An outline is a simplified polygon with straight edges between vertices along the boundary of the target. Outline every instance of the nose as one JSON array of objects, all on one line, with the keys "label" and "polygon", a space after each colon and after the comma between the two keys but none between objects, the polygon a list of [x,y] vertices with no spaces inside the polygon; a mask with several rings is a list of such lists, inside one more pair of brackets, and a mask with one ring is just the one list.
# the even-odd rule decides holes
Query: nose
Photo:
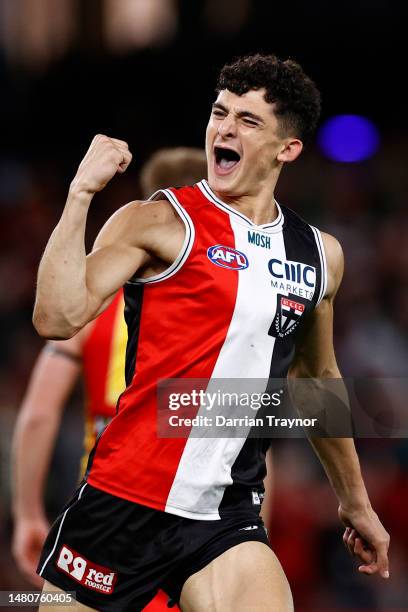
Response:
[{"label": "nose", "polygon": [[234,118],[229,114],[221,121],[218,127],[218,132],[221,137],[224,138],[232,137],[236,135],[236,124]]}]

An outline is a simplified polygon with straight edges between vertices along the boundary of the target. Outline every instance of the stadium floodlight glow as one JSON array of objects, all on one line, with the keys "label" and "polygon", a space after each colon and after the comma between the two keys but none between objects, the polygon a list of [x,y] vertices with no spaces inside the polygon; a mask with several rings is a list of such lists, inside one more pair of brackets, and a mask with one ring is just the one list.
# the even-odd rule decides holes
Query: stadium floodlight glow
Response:
[{"label": "stadium floodlight glow", "polygon": [[332,117],[325,122],[321,127],[318,133],[318,144],[324,155],[331,160],[351,163],[365,160],[373,156],[378,148],[380,139],[378,129],[372,121],[365,117],[357,115],[346,114]]}]

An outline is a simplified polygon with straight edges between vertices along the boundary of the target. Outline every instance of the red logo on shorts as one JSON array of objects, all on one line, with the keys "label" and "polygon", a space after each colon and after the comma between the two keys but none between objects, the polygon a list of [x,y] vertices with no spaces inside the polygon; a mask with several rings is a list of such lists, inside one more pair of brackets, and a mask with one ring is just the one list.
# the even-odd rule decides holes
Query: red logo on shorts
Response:
[{"label": "red logo on shorts", "polygon": [[109,568],[93,563],[85,558],[79,553],[63,544],[56,564],[59,569],[66,573],[82,585],[89,588],[105,594],[112,594],[117,579],[117,573],[111,572]]}]

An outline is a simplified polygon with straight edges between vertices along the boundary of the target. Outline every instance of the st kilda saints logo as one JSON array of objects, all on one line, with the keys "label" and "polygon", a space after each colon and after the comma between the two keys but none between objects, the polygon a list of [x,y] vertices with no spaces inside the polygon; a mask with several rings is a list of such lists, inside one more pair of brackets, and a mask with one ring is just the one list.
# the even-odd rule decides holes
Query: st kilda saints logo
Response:
[{"label": "st kilda saints logo", "polygon": [[294,331],[297,327],[305,310],[305,305],[296,300],[296,301],[287,296],[279,294],[277,296],[277,305],[276,314],[269,331],[269,335],[276,337],[283,338]]}]

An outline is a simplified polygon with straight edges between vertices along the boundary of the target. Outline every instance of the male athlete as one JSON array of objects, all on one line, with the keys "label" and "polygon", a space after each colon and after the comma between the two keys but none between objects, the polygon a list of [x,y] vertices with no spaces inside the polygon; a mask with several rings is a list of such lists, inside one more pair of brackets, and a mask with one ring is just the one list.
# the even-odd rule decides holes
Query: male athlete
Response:
[{"label": "male athlete", "polygon": [[[282,166],[296,159],[317,122],[321,103],[315,86],[295,62],[259,55],[242,58],[222,69],[206,136],[208,180],[191,187],[161,191],[154,203],[133,202],[116,212],[101,231],[91,254],[85,256],[84,235],[88,210],[93,197],[117,172],[124,173],[132,158],[125,142],[99,135],[94,139],[73,180],[62,216],[50,239],[40,265],[34,323],[42,337],[69,338],[106,308],[119,286],[125,285],[126,315],[129,333],[126,366],[126,390],[119,401],[119,410],[98,441],[92,453],[85,480],[50,531],[38,568],[48,590],[75,590],[79,609],[140,610],[160,586],[186,611],[294,610],[290,590],[281,566],[269,546],[258,515],[267,441],[250,438],[158,438],[156,432],[157,380],[172,378],[252,378],[267,386],[268,377],[340,377],[332,345],[333,300],[342,278],[343,262],[341,248],[333,237],[324,235],[274,200],[273,194]],[[339,501],[339,516],[347,527],[344,538],[349,551],[361,558],[360,572],[388,577],[388,535],[370,505],[352,439],[311,439],[312,444],[323,465]],[[294,322],[289,329],[283,321],[285,311]]]},{"label": "male athlete", "polygon": [[[80,472],[82,477],[85,472],[86,462],[97,436],[114,414],[118,397],[125,387],[124,369],[127,332],[124,316],[123,292],[121,288],[108,308],[95,320],[86,325],[78,334],[68,340],[47,342],[36,361],[16,423],[13,440],[13,552],[17,565],[27,579],[37,586],[42,586],[43,580],[36,573],[39,557],[49,528],[44,505],[44,488],[47,472],[61,417],[67,398],[82,370],[86,393],[84,449]],[[206,173],[207,164],[204,150],[188,147],[159,149],[143,166],[140,175],[141,191],[145,198],[164,185],[180,186],[200,180]],[[167,609],[156,597],[154,610]]]}]

